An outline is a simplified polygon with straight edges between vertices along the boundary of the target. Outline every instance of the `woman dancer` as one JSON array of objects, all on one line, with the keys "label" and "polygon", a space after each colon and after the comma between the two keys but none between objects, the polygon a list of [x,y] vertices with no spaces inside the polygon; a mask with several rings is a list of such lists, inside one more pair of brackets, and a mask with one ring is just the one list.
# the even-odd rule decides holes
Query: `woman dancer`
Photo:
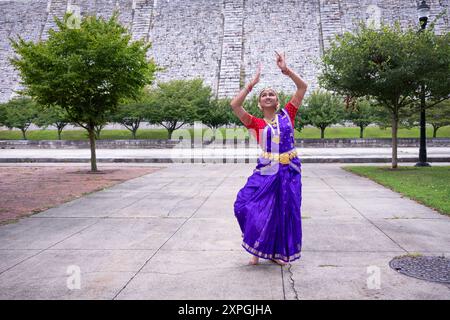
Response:
[{"label": "woman dancer", "polygon": [[262,155],[258,158],[256,167],[243,188],[238,192],[234,207],[234,212],[242,232],[243,241],[242,246],[253,255],[250,264],[258,264],[259,258],[269,259],[279,264],[283,265],[300,258],[302,243],[301,212],[301,162],[297,155],[294,143],[294,119],[307,89],[307,85],[296,73],[286,66],[285,54],[276,53],[276,64],[283,74],[292,79],[296,85],[297,90],[285,107],[279,111],[279,100],[276,91],[270,88],[263,89],[259,94],[258,105],[264,115],[263,119],[255,117],[246,112],[242,106],[245,99],[259,81],[261,70],[260,64],[253,80],[237,94],[230,103],[234,113],[241,121],[255,136],[262,149]]}]

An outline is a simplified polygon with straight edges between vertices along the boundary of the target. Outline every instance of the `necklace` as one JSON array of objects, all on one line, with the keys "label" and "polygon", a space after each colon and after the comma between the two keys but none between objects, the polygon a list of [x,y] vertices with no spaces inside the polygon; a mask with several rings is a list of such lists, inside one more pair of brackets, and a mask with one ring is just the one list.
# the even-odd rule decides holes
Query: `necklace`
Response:
[{"label": "necklace", "polygon": [[[272,142],[278,144],[280,143],[280,130],[278,121],[278,117],[279,116],[275,115],[275,118],[269,122],[264,117],[264,119],[269,127],[270,127],[272,135]],[[277,130],[273,129],[276,128]]]},{"label": "necklace", "polygon": [[270,120],[268,120],[265,118],[264,117],[265,122],[269,124],[270,123],[272,125],[276,125],[276,121],[277,117],[276,116]]}]

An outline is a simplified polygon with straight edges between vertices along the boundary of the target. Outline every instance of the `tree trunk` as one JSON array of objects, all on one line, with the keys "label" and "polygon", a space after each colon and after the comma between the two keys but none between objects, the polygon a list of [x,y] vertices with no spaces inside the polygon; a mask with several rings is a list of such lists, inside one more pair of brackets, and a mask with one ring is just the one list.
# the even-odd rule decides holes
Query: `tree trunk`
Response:
[{"label": "tree trunk", "polygon": [[135,139],[136,139],[136,135],[137,129],[133,129],[132,132],[132,138]]},{"label": "tree trunk", "polygon": [[168,139],[171,139],[172,137],[172,135],[175,130],[172,128],[167,129],[168,131]]},{"label": "tree trunk", "polygon": [[212,137],[211,142],[214,142],[216,139],[216,134],[218,129],[213,127],[212,130]]},{"label": "tree trunk", "polygon": [[437,136],[437,132],[439,128],[440,127],[434,126],[433,127],[433,138],[436,138]]},{"label": "tree trunk", "polygon": [[57,132],[58,136],[58,140],[61,140],[61,137],[62,129],[58,128]]},{"label": "tree trunk", "polygon": [[364,126],[360,126],[360,138],[362,139],[363,138]]},{"label": "tree trunk", "polygon": [[398,167],[397,148],[397,142],[398,120],[398,115],[396,114],[395,113],[392,117],[392,168],[395,169]]},{"label": "tree trunk", "polygon": [[21,130],[23,137],[24,140],[27,140],[26,135],[26,130],[22,129]]},{"label": "tree trunk", "polygon": [[324,133],[326,128],[320,128],[321,132],[321,139],[324,139]]},{"label": "tree trunk", "polygon": [[89,124],[88,125],[88,130],[90,143],[91,155],[91,170],[92,172],[96,172],[98,171],[97,169],[96,158],[95,133],[94,126]]}]

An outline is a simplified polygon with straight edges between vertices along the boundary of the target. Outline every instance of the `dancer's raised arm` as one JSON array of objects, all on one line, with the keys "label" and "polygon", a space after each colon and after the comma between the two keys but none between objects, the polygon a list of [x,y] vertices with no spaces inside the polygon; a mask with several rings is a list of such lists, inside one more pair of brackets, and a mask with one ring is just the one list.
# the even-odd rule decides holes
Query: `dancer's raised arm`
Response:
[{"label": "dancer's raised arm", "polygon": [[261,71],[261,64],[258,65],[257,71],[253,79],[233,98],[230,104],[232,108],[235,115],[240,119],[242,123],[246,126],[250,125],[251,119],[250,114],[243,108],[243,104],[247,95],[249,94],[255,85],[259,82]]},{"label": "dancer's raised arm", "polygon": [[302,79],[296,73],[286,66],[285,52],[282,55],[275,51],[275,52],[277,56],[277,64],[283,74],[287,75],[289,77],[293,80],[297,87],[297,89],[295,93],[292,97],[290,101],[294,106],[298,108],[301,104],[307,89],[307,85],[305,81]]}]

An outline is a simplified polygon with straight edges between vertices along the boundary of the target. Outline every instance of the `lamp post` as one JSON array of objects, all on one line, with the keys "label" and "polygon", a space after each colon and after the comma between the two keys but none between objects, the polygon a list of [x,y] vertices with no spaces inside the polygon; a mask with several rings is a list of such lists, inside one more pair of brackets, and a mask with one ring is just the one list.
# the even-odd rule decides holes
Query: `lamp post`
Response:
[{"label": "lamp post", "polygon": [[427,1],[423,0],[418,6],[417,8],[419,21],[422,29],[425,29],[428,19],[430,12],[430,6],[425,2]]},{"label": "lamp post", "polygon": [[[431,166],[427,161],[426,140],[426,116],[425,112],[426,108],[425,99],[425,86],[423,83],[420,87],[420,138],[419,157],[419,161],[415,165],[416,167],[420,167]],[[417,7],[419,21],[421,28],[420,32],[425,29],[427,24],[430,11],[430,6],[423,0]]]}]

